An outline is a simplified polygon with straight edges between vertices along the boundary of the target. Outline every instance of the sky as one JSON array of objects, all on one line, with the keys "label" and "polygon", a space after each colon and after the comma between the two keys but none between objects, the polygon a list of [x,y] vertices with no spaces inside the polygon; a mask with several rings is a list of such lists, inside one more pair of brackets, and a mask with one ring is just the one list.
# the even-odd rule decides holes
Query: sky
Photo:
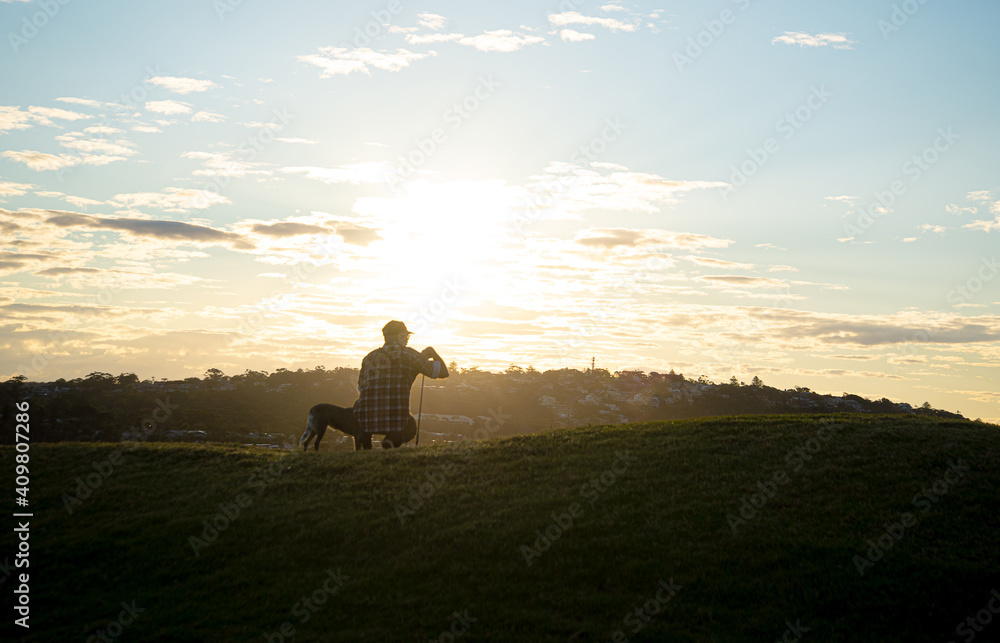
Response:
[{"label": "sky", "polygon": [[786,0],[497,2],[176,0],[169,2],[0,0],[0,376],[45,380],[134,371],[141,379],[199,376],[206,372],[358,366],[391,318],[416,331],[410,346],[432,346],[458,366],[562,368],[638,369],[767,384],[906,401],[1000,422],[1000,285],[999,41],[994,37],[1000,6],[988,0],[803,2]]}]

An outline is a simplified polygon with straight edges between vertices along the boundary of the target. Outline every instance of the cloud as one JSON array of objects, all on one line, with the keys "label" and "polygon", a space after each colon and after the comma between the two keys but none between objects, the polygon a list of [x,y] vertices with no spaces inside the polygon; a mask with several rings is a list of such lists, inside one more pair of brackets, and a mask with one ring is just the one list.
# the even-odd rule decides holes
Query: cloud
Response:
[{"label": "cloud", "polygon": [[472,46],[483,52],[500,52],[507,53],[515,51],[529,45],[546,41],[543,37],[519,34],[515,34],[512,30],[502,30],[487,31],[478,36],[461,38],[457,43],[468,46]]},{"label": "cloud", "polygon": [[188,285],[209,280],[194,276],[149,269],[141,270],[106,269],[81,266],[62,266],[35,271],[34,275],[65,283],[76,289],[89,288],[103,288],[116,290],[131,289],[172,289],[178,286]]},{"label": "cloud", "polygon": [[977,220],[963,226],[963,228],[982,231],[985,232],[991,232],[995,230],[1000,230],[1000,214],[992,221],[986,220]]},{"label": "cloud", "polygon": [[113,218],[70,212],[48,211],[47,223],[61,228],[80,227],[90,229],[101,229],[121,232],[137,236],[169,241],[177,241],[205,245],[226,245],[241,249],[252,249],[253,245],[243,237],[234,233],[205,226],[176,221],[129,218],[125,217]]},{"label": "cloud", "polygon": [[304,235],[323,234],[329,234],[333,231],[325,227],[311,224],[292,222],[282,222],[270,224],[253,224],[252,231],[257,234],[276,237],[284,237]]},{"label": "cloud", "polygon": [[314,140],[302,138],[293,138],[277,137],[273,140],[281,142],[292,144],[306,144],[311,145],[316,144],[319,142]]},{"label": "cloud", "polygon": [[274,121],[265,122],[261,121],[250,121],[239,123],[248,128],[255,128],[277,130],[283,129],[283,125]]},{"label": "cloud", "polygon": [[556,26],[564,26],[573,24],[592,25],[596,25],[604,27],[614,31],[634,32],[638,27],[632,23],[626,23],[617,19],[588,16],[583,15],[577,12],[562,12],[564,13],[550,14],[548,17],[550,23]]},{"label": "cloud", "polygon": [[209,111],[200,111],[193,114],[192,119],[191,117],[192,122],[201,122],[216,123],[224,121],[226,117],[217,113]]},{"label": "cloud", "polygon": [[408,34],[404,37],[408,43],[417,45],[422,44],[435,44],[445,42],[457,42],[465,38],[464,34],[457,33],[445,34],[436,33],[438,34]]},{"label": "cloud", "polygon": [[474,47],[482,52],[493,52],[510,53],[529,45],[540,43],[546,40],[542,37],[516,33],[510,30],[502,30],[486,31],[482,34],[472,37],[459,33],[444,34],[440,33],[430,34],[408,34],[405,38],[409,44],[433,44],[445,42],[455,42],[461,45]]},{"label": "cloud", "polygon": [[25,111],[16,106],[0,106],[0,133],[11,130],[21,130],[28,129],[37,124],[46,126],[59,127],[52,119],[67,120],[73,121],[92,118],[92,116],[57,108],[51,108],[31,106]]},{"label": "cloud", "polygon": [[443,27],[446,23],[446,18],[440,15],[426,12],[417,14],[417,16],[419,25],[429,29],[437,30]]},{"label": "cloud", "polygon": [[111,205],[129,210],[145,207],[149,207],[170,212],[186,212],[192,209],[205,209],[217,204],[231,204],[231,200],[212,191],[184,188],[167,187],[163,192],[149,192],[117,194],[108,201]]},{"label": "cloud", "polygon": [[233,158],[231,153],[215,152],[185,152],[181,157],[204,161],[204,167],[193,172],[197,176],[244,177],[248,175],[272,175],[272,170],[264,169],[265,163],[253,162]]},{"label": "cloud", "polygon": [[601,11],[609,12],[626,11],[625,7],[615,4],[605,4],[600,7]]},{"label": "cloud", "polygon": [[375,229],[355,224],[346,224],[337,228],[337,234],[343,238],[346,243],[354,245],[365,246],[382,238]]},{"label": "cloud", "polygon": [[827,359],[836,359],[860,361],[871,361],[877,359],[877,357],[873,355],[854,355],[834,354],[821,356]]},{"label": "cloud", "polygon": [[787,265],[774,265],[769,268],[769,272],[799,272],[799,269],[793,266]]},{"label": "cloud", "polygon": [[166,88],[170,91],[180,94],[186,94],[194,92],[203,92],[214,87],[219,87],[216,83],[206,80],[200,80],[182,77],[156,76],[148,80],[149,83]]},{"label": "cloud", "polygon": [[949,229],[943,226],[928,224],[924,224],[918,227],[918,229],[924,232],[930,232],[936,234],[943,234]]},{"label": "cloud", "polygon": [[[318,212],[314,212],[311,216],[296,217],[291,220],[277,221],[250,221],[242,222],[243,226],[249,226],[248,230],[249,234],[267,238],[257,243],[268,253],[284,253],[286,249],[267,244],[269,240],[282,239],[291,237],[319,235],[325,237],[333,235],[339,236],[346,243],[359,246],[365,246],[382,238],[376,229],[348,219]],[[301,257],[301,248],[289,247],[290,254],[295,257]]]},{"label": "cloud", "polygon": [[578,42],[590,40],[594,40],[597,36],[587,33],[583,33],[570,29],[562,29],[559,34],[563,41],[574,42]]},{"label": "cloud", "polygon": [[58,108],[52,108],[32,106],[27,109],[32,116],[38,123],[45,125],[54,125],[50,119],[55,119],[75,121],[94,118],[92,116]]},{"label": "cloud", "polygon": [[372,184],[385,182],[395,169],[390,165],[380,162],[364,162],[327,168],[311,166],[295,167],[288,167],[281,169],[282,173],[303,173],[307,178],[321,181],[330,184],[346,183],[351,184],[360,184],[365,183]]},{"label": "cloud", "polygon": [[714,258],[706,257],[689,256],[685,258],[698,265],[707,267],[736,269],[745,270],[755,270],[754,264],[735,262]]},{"label": "cloud", "polygon": [[696,277],[696,281],[701,281],[728,286],[736,286],[754,288],[766,288],[785,287],[789,284],[786,281],[762,277],[757,277],[741,275],[708,275]]},{"label": "cloud", "polygon": [[186,114],[192,111],[190,104],[172,100],[165,100],[161,101],[147,101],[145,104],[146,109],[152,112],[167,115]]},{"label": "cloud", "polygon": [[0,106],[0,132],[12,130],[18,130],[27,129],[33,126],[34,120],[30,112],[21,111],[19,107],[9,106]]},{"label": "cloud", "polygon": [[1000,341],[1000,316],[969,317],[953,314],[907,312],[895,315],[852,315],[772,309],[753,309],[745,311],[748,316],[761,322],[763,326],[769,327],[765,335],[786,340],[810,339],[823,344],[869,346],[919,343],[925,345],[973,344]]},{"label": "cloud", "polygon": [[836,49],[852,49],[854,42],[848,39],[844,33],[828,33],[813,35],[800,32],[792,32],[786,31],[783,35],[775,37],[772,41],[772,45],[777,43],[793,45],[797,44],[801,46],[820,47],[831,45]]},{"label": "cloud", "polygon": [[83,132],[90,134],[111,135],[124,133],[124,130],[104,125],[99,125],[97,126],[92,126],[84,128]]},{"label": "cloud", "polygon": [[36,171],[56,170],[75,165],[79,162],[79,159],[64,155],[55,155],[41,152],[26,150],[16,151],[11,150],[0,153],[0,156],[25,164],[29,168]]},{"label": "cloud", "polygon": [[[972,201],[984,204],[983,207],[988,206],[991,214],[995,215],[994,220],[977,220],[963,226],[966,229],[979,230],[985,232],[991,232],[994,230],[1000,230],[1000,201],[989,202],[994,199],[993,191],[986,190],[984,191],[977,191],[968,193],[967,198]],[[977,213],[979,209],[975,207],[965,208],[959,208],[953,204],[948,206],[947,211],[957,214],[963,212]]]},{"label": "cloud", "polygon": [[29,190],[33,189],[36,186],[30,184],[0,181],[0,197],[11,196],[17,196],[24,195]]},{"label": "cloud", "polygon": [[68,195],[61,198],[65,201],[77,207],[84,207],[90,205],[103,205],[104,202],[82,197]]},{"label": "cloud", "polygon": [[356,72],[360,72],[370,76],[372,68],[390,71],[398,71],[409,66],[411,62],[418,61],[437,54],[433,51],[426,53],[416,53],[403,49],[398,49],[394,52],[388,51],[376,51],[369,48],[360,48],[352,49],[337,47],[322,47],[319,54],[299,55],[298,60],[317,66],[321,69],[320,78],[331,78],[337,75],[346,75]]},{"label": "cloud", "polygon": [[688,233],[680,233],[655,229],[595,228],[580,231],[576,237],[575,242],[582,245],[604,249],[612,249],[618,247],[638,248],[644,246],[664,246],[683,249],[724,248],[732,244],[731,240],[720,239],[704,235]]},{"label": "cloud", "polygon": [[56,101],[81,105],[94,108],[101,108],[112,104],[90,99],[71,97],[60,97],[55,99]]},{"label": "cloud", "polygon": [[137,132],[144,133],[162,133],[162,131],[159,127],[146,125],[137,125],[132,127],[132,130]]},{"label": "cloud", "polygon": [[22,252],[0,251],[0,272],[9,273],[15,273],[36,268],[41,265],[47,263],[52,263],[59,260],[59,254],[51,251],[43,251],[35,253]]},{"label": "cloud", "polygon": [[974,207],[961,207],[956,204],[948,204],[945,208],[946,212],[953,215],[960,216],[965,213],[974,214],[978,213],[978,208],[973,206]]},{"label": "cloud", "polygon": [[103,138],[89,138],[79,132],[73,132],[68,134],[57,136],[56,140],[63,146],[79,152],[85,163],[91,155],[121,156],[130,156],[136,154],[132,143],[126,140],[111,141]]},{"label": "cloud", "polygon": [[657,204],[673,205],[679,202],[680,195],[687,191],[723,187],[729,184],[717,182],[670,180],[651,173],[635,172],[616,164],[592,163],[587,167],[565,162],[551,162],[543,174],[529,177],[528,190],[525,207],[533,218],[578,218],[582,212],[594,209],[655,213],[660,210]]}]

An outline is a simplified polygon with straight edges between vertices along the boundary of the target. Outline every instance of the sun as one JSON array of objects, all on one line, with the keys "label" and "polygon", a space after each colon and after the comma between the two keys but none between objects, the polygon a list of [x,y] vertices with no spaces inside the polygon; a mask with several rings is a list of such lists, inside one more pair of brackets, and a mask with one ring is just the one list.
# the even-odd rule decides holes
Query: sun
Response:
[{"label": "sun", "polygon": [[403,184],[397,194],[389,197],[365,197],[358,199],[354,207],[355,213],[376,222],[382,239],[368,246],[371,272],[391,275],[397,284],[420,279],[428,274],[461,270],[470,274],[478,272],[486,265],[502,259],[513,214],[514,196],[504,181],[467,181],[437,182],[419,180]]}]

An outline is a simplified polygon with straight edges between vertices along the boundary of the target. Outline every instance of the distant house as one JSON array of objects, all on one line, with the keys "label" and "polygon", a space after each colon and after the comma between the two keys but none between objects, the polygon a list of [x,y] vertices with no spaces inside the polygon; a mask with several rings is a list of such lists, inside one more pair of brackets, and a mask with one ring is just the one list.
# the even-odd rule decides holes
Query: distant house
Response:
[{"label": "distant house", "polygon": [[430,420],[445,422],[450,422],[466,424],[473,426],[475,421],[474,418],[462,415],[433,414],[425,413],[421,417]]}]

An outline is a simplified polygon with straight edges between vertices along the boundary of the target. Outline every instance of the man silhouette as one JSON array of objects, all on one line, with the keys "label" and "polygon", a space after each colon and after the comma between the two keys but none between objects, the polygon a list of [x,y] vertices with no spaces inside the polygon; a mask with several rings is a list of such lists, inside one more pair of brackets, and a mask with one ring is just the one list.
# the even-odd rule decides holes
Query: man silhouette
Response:
[{"label": "man silhouette", "polygon": [[416,433],[416,423],[409,412],[410,387],[419,373],[436,379],[449,377],[449,373],[443,360],[431,346],[420,352],[406,346],[410,333],[403,322],[392,320],[383,327],[384,346],[368,353],[362,363],[358,384],[360,396],[354,407],[354,415],[358,422],[360,431],[355,439],[356,449],[371,449],[372,434],[383,434],[387,437],[382,442],[384,448],[397,447],[412,439]]}]

